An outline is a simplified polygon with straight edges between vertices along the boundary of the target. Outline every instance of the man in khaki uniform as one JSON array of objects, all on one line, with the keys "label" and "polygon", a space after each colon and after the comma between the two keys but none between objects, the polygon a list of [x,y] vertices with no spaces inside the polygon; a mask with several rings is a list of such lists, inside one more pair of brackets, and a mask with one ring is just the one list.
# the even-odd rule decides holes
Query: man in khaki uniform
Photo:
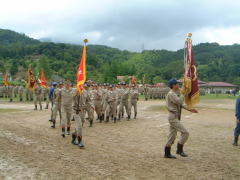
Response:
[{"label": "man in khaki uniform", "polygon": [[[82,134],[83,125],[85,121],[85,113],[87,105],[86,104],[87,99],[87,95],[86,91],[81,93],[80,94],[78,90],[75,90],[75,92],[73,92],[73,116],[75,120],[75,127],[76,125],[75,131],[76,132],[72,133],[72,144],[77,145],[81,148],[83,148],[85,147],[82,141],[83,132]],[[77,139],[77,143],[76,141]]]},{"label": "man in khaki uniform", "polygon": [[65,128],[67,125],[67,135],[70,135],[70,128],[71,124],[72,110],[73,97],[71,85],[70,81],[65,81],[64,87],[61,91],[61,111],[62,119],[61,123],[62,129],[62,137],[65,137]]},{"label": "man in khaki uniform", "polygon": [[17,98],[18,94],[18,87],[19,86],[15,85],[13,87],[14,98]]},{"label": "man in khaki uniform", "polygon": [[98,85],[94,85],[94,90],[91,92],[93,92],[93,96],[95,111],[97,115],[97,119],[101,121],[103,120],[101,118],[102,114],[102,103],[101,105],[102,101],[102,92],[99,87]]},{"label": "man in khaki uniform", "polygon": [[102,104],[101,102],[102,108],[102,116],[101,120],[103,120],[99,122],[101,122],[104,121],[105,117],[106,110],[107,106],[107,102],[106,99],[108,91],[107,86],[105,83],[104,85],[101,91],[102,91]]},{"label": "man in khaki uniform", "polygon": [[12,85],[8,85],[10,86],[7,86],[7,90],[10,103],[11,102],[13,101],[13,93],[14,87]]},{"label": "man in khaki uniform", "polygon": [[133,87],[130,91],[130,102],[129,113],[131,118],[131,110],[133,106],[134,109],[134,119],[136,119],[137,113],[137,102],[139,98],[139,92],[137,86],[133,86]]},{"label": "man in khaki uniform", "polygon": [[146,86],[148,85],[144,85],[144,91],[143,92],[145,97],[145,101],[147,101],[149,97],[149,87]]},{"label": "man in khaki uniform", "polygon": [[52,112],[52,116],[51,118],[53,125],[50,127],[55,128],[56,120],[58,111],[59,113],[60,119],[60,123],[62,119],[61,110],[61,91],[63,84],[61,81],[58,85],[58,88],[55,89],[52,96],[53,96],[52,99],[53,103]]},{"label": "man in khaki uniform", "polygon": [[129,98],[130,90],[127,86],[127,85],[122,86],[124,87],[124,91],[122,95],[121,101],[118,114],[119,115],[123,114],[124,110],[124,107],[127,114],[129,120],[130,119],[129,106]]},{"label": "man in khaki uniform", "polygon": [[[119,83],[117,91],[118,93],[117,107],[118,113],[118,120],[122,119],[120,118],[123,117],[123,110],[123,106],[121,106],[121,100],[124,93],[124,90],[122,85],[120,84]],[[120,114],[121,112],[122,114]]]},{"label": "man in khaki uniform", "polygon": [[18,88],[19,100],[22,101],[23,101],[23,95],[24,89],[22,85],[21,84]]},{"label": "man in khaki uniform", "polygon": [[34,101],[35,109],[33,110],[37,110],[37,103],[39,103],[40,109],[41,111],[42,109],[42,101],[41,103],[42,99],[42,90],[41,83],[39,82],[37,82],[37,85],[35,89],[34,90]]},{"label": "man in khaki uniform", "polygon": [[106,100],[108,105],[107,104],[106,114],[107,118],[106,116],[106,122],[109,122],[109,118],[112,117],[114,119],[114,123],[116,123],[116,115],[117,99],[118,99],[117,95],[117,91],[115,90],[114,89],[113,85],[110,85],[109,88],[109,90],[107,94]]},{"label": "man in khaki uniform", "polygon": [[48,86],[45,88],[43,88],[43,97],[45,102],[46,100],[46,104],[45,109],[48,109],[49,103],[49,96],[50,88]]},{"label": "man in khaki uniform", "polygon": [[166,103],[169,114],[168,118],[170,126],[170,130],[167,143],[166,142],[165,151],[165,158],[176,158],[175,156],[171,155],[171,147],[175,140],[177,135],[177,132],[181,132],[181,137],[178,143],[177,148],[177,154],[181,155],[183,157],[187,157],[187,154],[183,152],[183,147],[189,136],[189,133],[185,128],[180,121],[181,117],[181,109],[183,108],[193,113],[197,113],[197,110],[193,109],[189,109],[183,104],[184,102],[184,98],[182,94],[180,94],[180,89],[177,80],[173,79],[169,81],[169,86],[171,89],[166,98]]},{"label": "man in khaki uniform", "polygon": [[90,127],[92,127],[93,123],[94,115],[94,109],[93,96],[92,92],[90,90],[90,85],[86,84],[85,87],[84,94],[85,92],[87,96],[86,99],[86,112],[88,116],[89,126]]}]

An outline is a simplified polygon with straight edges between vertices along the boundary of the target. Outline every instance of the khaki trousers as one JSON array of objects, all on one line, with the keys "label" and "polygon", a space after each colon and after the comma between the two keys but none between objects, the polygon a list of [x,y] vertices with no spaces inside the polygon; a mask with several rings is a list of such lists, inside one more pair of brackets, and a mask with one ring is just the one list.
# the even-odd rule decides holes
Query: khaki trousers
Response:
[{"label": "khaki trousers", "polygon": [[169,124],[170,124],[168,140],[166,145],[167,147],[171,147],[171,146],[174,142],[176,138],[177,134],[177,132],[181,132],[181,136],[179,142],[177,143],[184,145],[188,139],[189,135],[189,133],[186,129],[178,119],[173,119],[175,120],[169,120]]},{"label": "khaki trousers", "polygon": [[85,121],[85,113],[84,111],[80,111],[80,113],[79,111],[77,115],[75,112],[73,116],[74,117],[76,124],[75,131],[77,136],[82,136],[82,130],[83,132],[82,128],[83,130],[83,125]]},{"label": "khaki trousers", "polygon": [[72,106],[70,105],[68,106],[62,106],[61,111],[62,118],[61,125],[64,127],[66,127],[67,124],[67,127],[70,127],[71,123],[70,125],[71,121],[72,115]]}]

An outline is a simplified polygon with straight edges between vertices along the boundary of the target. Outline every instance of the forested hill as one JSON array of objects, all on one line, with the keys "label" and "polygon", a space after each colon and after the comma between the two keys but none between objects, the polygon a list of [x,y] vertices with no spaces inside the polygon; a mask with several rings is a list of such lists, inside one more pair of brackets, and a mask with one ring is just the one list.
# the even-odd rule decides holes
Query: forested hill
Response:
[{"label": "forested hill", "polygon": [[[12,77],[20,79],[26,77],[26,70],[31,63],[36,74],[40,73],[41,69],[45,70],[48,79],[57,75],[61,77],[70,79],[75,82],[76,74],[82,52],[82,46],[61,43],[43,42],[27,37],[26,35],[7,30],[0,29],[0,72],[4,72],[8,71]],[[88,72],[87,77],[98,82],[116,82],[116,75],[134,75],[141,80],[144,78],[145,82],[152,83],[165,81],[173,77],[180,78],[183,73],[183,49],[177,51],[157,50],[147,50],[140,53],[126,51],[122,51],[118,49],[100,45],[88,45],[87,52],[87,70]],[[203,43],[193,47],[195,56],[198,66],[198,71],[199,79],[206,81],[225,81],[240,85],[240,45],[222,46],[216,43]]]}]

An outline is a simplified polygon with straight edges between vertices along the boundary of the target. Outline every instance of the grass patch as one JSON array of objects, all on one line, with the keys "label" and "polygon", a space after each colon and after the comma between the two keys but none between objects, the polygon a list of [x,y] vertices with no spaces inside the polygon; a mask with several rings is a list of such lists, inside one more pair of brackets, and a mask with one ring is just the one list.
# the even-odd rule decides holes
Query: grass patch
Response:
[{"label": "grass patch", "polygon": [[18,112],[22,110],[18,109],[0,109],[0,113],[5,113]]},{"label": "grass patch", "polygon": [[236,96],[228,94],[206,94],[205,96],[201,96],[200,99],[233,99],[233,100],[238,98],[240,96]]}]

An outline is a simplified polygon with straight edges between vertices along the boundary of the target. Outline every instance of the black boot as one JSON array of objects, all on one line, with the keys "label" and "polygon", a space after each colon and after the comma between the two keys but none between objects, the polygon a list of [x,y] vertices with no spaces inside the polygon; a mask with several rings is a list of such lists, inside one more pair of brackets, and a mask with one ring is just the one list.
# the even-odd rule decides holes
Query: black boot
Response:
[{"label": "black boot", "polygon": [[136,119],[137,115],[137,113],[135,113],[134,119]]},{"label": "black boot", "polygon": [[164,157],[167,158],[176,159],[176,156],[173,156],[171,153],[171,147],[167,147],[166,145],[165,149],[165,153]]},{"label": "black boot", "polygon": [[55,128],[55,120],[52,120],[53,124],[51,127],[51,128]]},{"label": "black boot", "polygon": [[67,135],[70,135],[70,127],[67,127]]},{"label": "black boot", "polygon": [[62,128],[62,137],[65,138],[65,128]]},{"label": "black boot", "polygon": [[107,122],[109,122],[109,116],[107,116],[106,121]]},{"label": "black boot", "polygon": [[99,118],[99,122],[102,123],[103,119],[103,115],[102,114]]},{"label": "black boot", "polygon": [[91,128],[93,124],[93,120],[90,120],[89,128],[90,126]]},{"label": "black boot", "polygon": [[24,99],[20,98],[20,102],[24,101],[22,100]]},{"label": "black boot", "polygon": [[233,144],[234,146],[238,146],[238,136],[235,136],[234,139],[234,143]]},{"label": "black boot", "polygon": [[35,109],[33,110],[37,110],[37,105],[35,105]]},{"label": "black boot", "polygon": [[72,144],[74,145],[78,145],[78,143],[76,143],[76,139],[77,137],[75,133],[73,133],[72,136]]},{"label": "black boot", "polygon": [[128,120],[130,120],[130,115],[128,115]]},{"label": "black boot", "polygon": [[188,157],[188,156],[183,150],[183,145],[178,143],[177,146],[177,152],[176,153],[183,157]]},{"label": "black boot", "polygon": [[114,117],[114,123],[116,123],[116,117]]}]

